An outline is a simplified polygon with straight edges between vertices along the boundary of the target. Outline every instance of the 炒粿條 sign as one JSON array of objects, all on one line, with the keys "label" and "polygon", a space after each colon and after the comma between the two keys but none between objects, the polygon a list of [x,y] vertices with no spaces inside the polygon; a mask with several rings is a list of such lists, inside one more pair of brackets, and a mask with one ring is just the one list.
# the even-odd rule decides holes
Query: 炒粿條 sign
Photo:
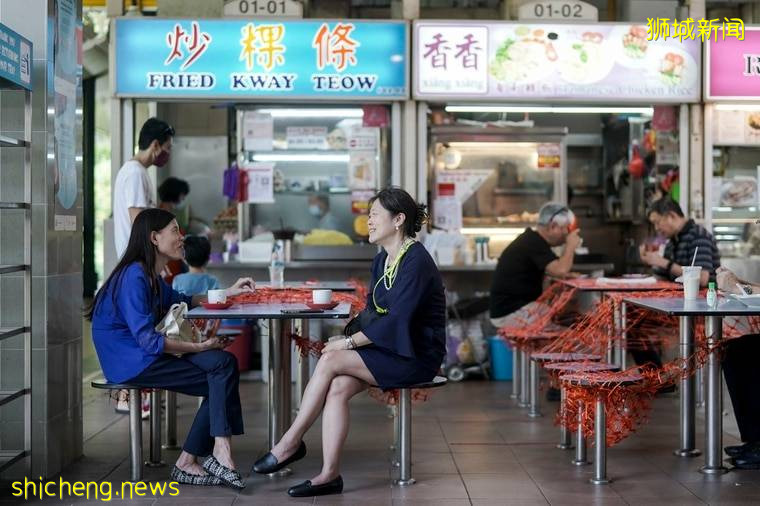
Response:
[{"label": "\u7092\u7cbf\u689d sign", "polygon": [[407,42],[408,30],[405,22],[378,22],[314,20],[303,21],[251,20],[229,20],[118,19],[116,23],[116,66],[115,93],[120,96],[177,98],[188,97],[220,98],[227,97],[253,97],[260,99],[317,98],[402,100],[408,96]]}]

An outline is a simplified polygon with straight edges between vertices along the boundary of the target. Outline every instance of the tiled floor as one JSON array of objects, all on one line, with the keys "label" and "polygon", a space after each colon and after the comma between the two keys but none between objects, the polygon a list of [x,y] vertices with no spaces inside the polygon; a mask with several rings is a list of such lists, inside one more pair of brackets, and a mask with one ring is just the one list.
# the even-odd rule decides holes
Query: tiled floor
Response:
[{"label": "tiled floor", "polygon": [[[418,484],[403,489],[392,485],[389,464],[392,429],[388,410],[363,394],[353,402],[352,425],[343,460],[344,494],[315,499],[290,499],[285,492],[289,485],[311,477],[321,465],[319,424],[305,437],[310,455],[293,466],[294,475],[276,480],[256,475],[247,477],[247,487],[241,494],[225,488],[181,488],[179,496],[130,501],[139,504],[158,506],[172,504],[208,506],[253,504],[260,505],[297,504],[419,505],[444,506],[629,504],[633,505],[760,504],[760,472],[736,471],[717,477],[706,477],[696,472],[703,459],[678,459],[671,454],[678,441],[678,400],[675,395],[656,399],[650,422],[642,430],[608,452],[608,470],[613,482],[605,487],[588,484],[591,468],[570,466],[571,453],[554,448],[559,433],[550,416],[531,420],[509,397],[511,383],[471,381],[447,386],[437,391],[428,403],[414,407],[413,440],[413,472]],[[85,387],[85,456],[62,474],[64,479],[111,481],[115,491],[128,476],[126,416],[115,415],[105,396]],[[240,468],[247,471],[255,458],[266,450],[266,388],[262,383],[243,382],[241,387],[248,433],[234,440],[235,457]],[[179,434],[185,434],[194,410],[191,398],[180,397]],[[170,466],[145,469],[146,479],[154,482],[166,480]],[[176,456],[176,452],[164,452],[164,460],[170,464]],[[556,404],[544,404],[544,413],[556,411]],[[736,443],[736,438],[726,433],[725,444]],[[701,416],[696,437],[702,442]],[[147,421],[144,426],[147,452]],[[6,494],[0,503],[11,500]],[[48,503],[72,504],[56,500]]]}]

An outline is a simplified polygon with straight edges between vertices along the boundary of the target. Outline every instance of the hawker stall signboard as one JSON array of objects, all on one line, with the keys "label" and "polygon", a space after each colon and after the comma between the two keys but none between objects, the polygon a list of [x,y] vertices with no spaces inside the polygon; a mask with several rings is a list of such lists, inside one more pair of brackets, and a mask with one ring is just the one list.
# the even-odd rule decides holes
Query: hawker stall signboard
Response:
[{"label": "hawker stall signboard", "polygon": [[0,78],[16,86],[30,90],[32,89],[31,76],[32,52],[32,44],[30,41],[4,25],[0,23]]},{"label": "hawker stall signboard", "polygon": [[739,40],[734,37],[727,37],[717,36],[707,41],[706,54],[706,64],[707,70],[705,77],[706,100],[711,101],[727,100],[732,101],[747,100],[756,101],[760,100],[760,27],[745,27],[744,40]]},{"label": "hawker stall signboard", "polygon": [[632,103],[691,103],[700,101],[700,41],[674,38],[647,41],[647,25],[605,23],[589,24],[558,24],[501,22],[495,23],[420,21],[414,23],[414,79],[413,96],[418,99],[521,100],[549,99],[560,102],[608,101]]},{"label": "hawker stall signboard", "polygon": [[188,97],[214,98],[305,99],[402,100],[408,98],[408,25],[404,22],[334,20],[282,21],[267,19],[215,19],[205,20],[137,19],[117,19],[115,28],[116,94],[125,97],[183,98]]}]

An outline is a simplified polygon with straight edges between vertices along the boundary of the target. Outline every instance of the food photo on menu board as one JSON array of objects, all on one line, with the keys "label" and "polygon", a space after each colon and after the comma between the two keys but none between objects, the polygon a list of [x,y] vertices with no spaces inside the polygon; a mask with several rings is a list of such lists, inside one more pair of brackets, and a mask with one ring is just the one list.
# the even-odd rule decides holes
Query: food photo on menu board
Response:
[{"label": "food photo on menu board", "polygon": [[533,95],[540,96],[598,97],[600,93],[614,96],[675,98],[699,94],[698,44],[688,40],[646,41],[646,27],[642,25],[605,25],[583,26],[502,24],[489,26],[489,62],[488,69],[491,93],[507,96]]}]

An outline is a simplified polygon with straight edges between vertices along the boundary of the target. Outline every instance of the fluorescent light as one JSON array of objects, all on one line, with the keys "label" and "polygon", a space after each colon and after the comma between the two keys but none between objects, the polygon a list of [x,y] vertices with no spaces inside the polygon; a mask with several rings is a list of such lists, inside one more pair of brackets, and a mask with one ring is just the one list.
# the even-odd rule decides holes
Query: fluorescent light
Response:
[{"label": "fluorescent light", "polygon": [[349,154],[282,154],[270,153],[268,154],[254,154],[253,161],[260,162],[349,162]]},{"label": "fluorescent light", "polygon": [[640,114],[653,116],[653,107],[574,107],[570,106],[566,107],[542,106],[505,106],[451,105],[444,108],[448,112],[497,113],[567,113],[578,114],[589,113],[602,114],[606,113],[629,114]]},{"label": "fluorescent light", "polygon": [[716,104],[715,107],[716,110],[737,111],[760,111],[760,104]]},{"label": "fluorescent light", "polygon": [[356,108],[332,109],[308,108],[297,109],[289,108],[267,108],[265,109],[257,109],[256,112],[264,114],[269,114],[274,118],[363,118],[363,110]]},{"label": "fluorescent light", "polygon": [[499,236],[510,236],[515,237],[521,234],[524,230],[524,228],[518,227],[502,227],[498,228],[494,227],[465,227],[460,230],[460,232],[465,235],[476,235]]}]

